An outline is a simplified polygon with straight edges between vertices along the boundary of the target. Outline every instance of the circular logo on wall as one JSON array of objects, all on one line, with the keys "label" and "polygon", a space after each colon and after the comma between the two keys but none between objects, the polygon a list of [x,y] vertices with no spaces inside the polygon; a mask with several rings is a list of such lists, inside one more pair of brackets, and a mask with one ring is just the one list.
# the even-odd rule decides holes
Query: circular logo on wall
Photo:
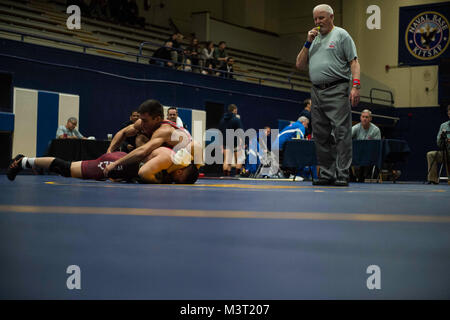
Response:
[{"label": "circular logo on wall", "polygon": [[417,59],[426,60],[431,60],[436,58],[442,54],[447,48],[449,44],[449,24],[445,16],[437,12],[429,11],[420,14],[413,18],[408,26],[405,34],[406,46],[411,54]]}]

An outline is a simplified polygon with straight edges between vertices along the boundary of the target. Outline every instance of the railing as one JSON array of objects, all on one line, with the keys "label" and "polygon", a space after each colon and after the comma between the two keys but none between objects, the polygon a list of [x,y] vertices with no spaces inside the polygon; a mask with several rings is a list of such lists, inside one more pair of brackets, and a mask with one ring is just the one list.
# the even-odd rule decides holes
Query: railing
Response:
[{"label": "railing", "polygon": [[[17,34],[21,36],[21,41],[25,42],[25,37],[29,37],[39,39],[81,47],[86,55],[88,49],[99,50],[135,57],[137,63],[141,59],[146,59],[164,62],[173,62],[172,60],[168,60],[147,56],[143,54],[143,49],[145,45],[152,45],[160,47],[160,44],[148,41],[146,42],[142,42],[139,46],[139,54],[132,53],[100,47],[93,45],[84,44],[66,40],[58,39],[46,36],[38,35],[22,31],[18,31],[7,29],[0,27],[0,31],[8,33]],[[263,81],[270,81],[276,83],[289,85],[293,91],[295,87],[310,89],[309,85],[296,84],[292,82],[293,71],[288,76],[288,81],[282,81],[270,78],[264,78],[251,75],[232,72],[231,75],[239,77],[244,77],[257,80],[260,85],[261,85]],[[394,102],[393,96],[391,91],[375,88],[370,89],[370,96],[361,96],[361,98],[369,99],[372,104],[374,100],[378,101],[389,102],[392,106]],[[191,64],[187,64],[184,62],[177,62],[176,64],[184,67],[189,66],[194,69],[206,70],[210,70],[215,73],[226,74],[230,74],[230,72],[216,69],[209,69],[202,66],[195,66]],[[388,93],[390,94],[390,100],[372,97],[372,92],[377,91]],[[184,49],[171,48],[169,49],[180,51],[184,56]]]},{"label": "railing", "polygon": [[[369,97],[372,104],[374,99],[375,100],[389,102],[390,102],[392,106],[394,104],[393,95],[391,91],[382,89],[375,88],[371,88],[370,92],[370,96]],[[382,99],[378,98],[374,98],[373,99],[372,94],[375,90],[376,91],[387,93],[390,95],[390,100]]]},{"label": "railing", "polygon": [[[100,50],[128,56],[135,57],[137,62],[141,59],[152,59],[156,61],[173,62],[170,60],[160,59],[144,55],[142,53],[144,45],[151,44],[160,47],[160,44],[155,43],[151,42],[144,42],[140,44],[139,49],[139,54],[136,54],[107,48],[99,47],[94,45],[84,44],[66,40],[58,39],[50,37],[26,32],[7,29],[0,27],[0,31],[3,32],[20,35],[22,43],[24,42],[26,37],[34,38],[44,40],[70,45],[81,47],[84,53],[86,54],[88,49],[95,50]],[[260,85],[264,81],[269,81],[282,84],[290,85],[292,89],[295,87],[301,87],[309,89],[309,86],[297,84],[292,83],[269,78],[264,78],[251,75],[234,72],[230,74],[234,75],[233,76],[250,78],[251,79],[257,80]],[[221,70],[213,69],[212,70],[214,73],[229,74],[229,72]],[[189,64],[182,62],[180,62],[176,64],[184,67]],[[202,66],[195,66],[195,68],[203,70],[209,70]],[[177,49],[175,50],[184,51],[181,49]],[[188,66],[193,67],[192,64]],[[176,48],[171,48],[174,50]]]},{"label": "railing", "polygon": [[[371,116],[374,117],[382,118],[392,120],[396,123],[396,122],[400,120],[400,118],[398,117],[394,117],[382,115],[373,114],[372,112]],[[358,114],[361,115],[362,113],[363,112],[354,111],[350,111],[354,114]]]},{"label": "railing", "polygon": [[[188,66],[194,69],[196,69],[216,72],[223,75],[227,74],[231,74],[234,76],[251,78],[257,80],[260,85],[261,85],[263,81],[269,81],[277,83],[285,84],[290,85],[293,91],[295,85],[296,86],[301,87],[309,89],[311,87],[304,85],[296,84],[292,83],[290,76],[288,82],[274,79],[270,78],[264,78],[251,75],[234,72],[230,73],[230,72],[217,69],[210,69],[204,66],[200,65],[194,65],[185,63],[185,50],[171,47],[165,47],[169,49],[177,51],[183,56],[182,62],[174,62],[174,63],[183,67]],[[145,41],[147,42],[142,42],[139,46],[139,56],[143,57],[143,48],[147,45],[151,45],[161,47],[161,45],[157,43],[149,41]],[[149,58],[156,61],[167,62],[173,62],[172,60],[168,60],[151,57]],[[138,63],[139,59],[138,57],[137,61]],[[199,60],[203,60],[200,57]]]}]

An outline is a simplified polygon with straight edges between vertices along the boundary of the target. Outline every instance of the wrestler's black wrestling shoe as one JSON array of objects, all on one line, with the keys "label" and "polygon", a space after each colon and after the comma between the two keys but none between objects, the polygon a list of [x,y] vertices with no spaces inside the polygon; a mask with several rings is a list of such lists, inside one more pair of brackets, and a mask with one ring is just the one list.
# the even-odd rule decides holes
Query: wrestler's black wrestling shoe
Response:
[{"label": "wrestler's black wrestling shoe", "polygon": [[7,178],[11,181],[13,181],[18,173],[22,170],[22,167],[21,162],[24,157],[24,155],[20,154],[18,154],[11,162],[7,170]]}]

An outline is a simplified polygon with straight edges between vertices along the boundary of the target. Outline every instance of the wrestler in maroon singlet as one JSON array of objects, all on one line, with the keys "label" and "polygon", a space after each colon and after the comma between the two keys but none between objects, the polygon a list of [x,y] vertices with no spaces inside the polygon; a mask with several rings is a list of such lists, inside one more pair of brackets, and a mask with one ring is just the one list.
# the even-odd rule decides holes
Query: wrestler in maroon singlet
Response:
[{"label": "wrestler in maroon singlet", "polygon": [[[105,168],[108,164],[113,162],[127,155],[127,153],[123,152],[111,152],[103,155],[95,160],[82,161],[81,163],[82,179],[89,179],[102,180],[106,179],[103,172]],[[139,164],[131,164],[133,165],[119,166],[110,172],[109,177],[113,179],[119,179],[130,180],[134,178],[138,177]]]}]

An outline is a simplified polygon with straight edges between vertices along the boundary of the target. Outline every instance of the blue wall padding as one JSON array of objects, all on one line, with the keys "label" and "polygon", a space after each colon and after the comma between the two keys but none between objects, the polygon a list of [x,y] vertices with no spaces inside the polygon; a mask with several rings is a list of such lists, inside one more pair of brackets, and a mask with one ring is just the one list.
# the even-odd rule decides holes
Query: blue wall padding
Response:
[{"label": "blue wall padding", "polygon": [[59,94],[50,92],[44,92],[40,91],[38,94],[37,119],[36,154],[37,158],[45,155],[47,150],[49,141],[50,141],[56,137],[56,133],[58,126],[59,102]]},{"label": "blue wall padding", "polygon": [[189,132],[192,133],[192,109],[178,108],[177,107],[178,114],[181,119],[182,119],[183,123],[186,127]]},{"label": "blue wall padding", "polygon": [[286,126],[287,128],[288,124],[289,126],[291,122],[290,120],[286,120],[278,119],[278,125],[277,127],[280,133]]},{"label": "blue wall padding", "polygon": [[6,132],[10,132],[14,131],[14,114],[12,113],[0,112],[0,131]]}]

